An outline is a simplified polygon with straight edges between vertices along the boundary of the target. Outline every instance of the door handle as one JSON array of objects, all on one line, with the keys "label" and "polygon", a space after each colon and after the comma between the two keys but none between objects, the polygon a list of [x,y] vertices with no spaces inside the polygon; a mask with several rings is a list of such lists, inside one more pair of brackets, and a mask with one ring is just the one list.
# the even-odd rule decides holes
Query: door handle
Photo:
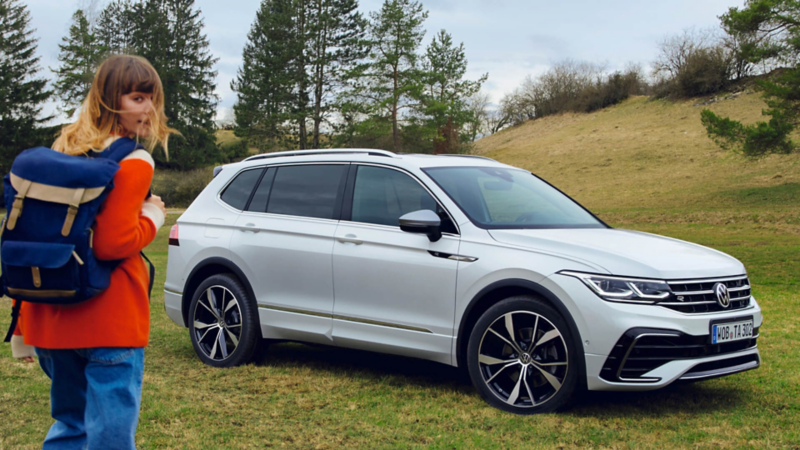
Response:
[{"label": "door handle", "polygon": [[255,232],[253,233],[257,233],[261,230],[255,224],[251,223],[248,223],[241,227],[241,231],[245,232],[248,231]]},{"label": "door handle", "polygon": [[351,243],[357,245],[359,245],[363,243],[363,241],[358,239],[356,235],[352,234],[348,234],[343,237],[338,237],[337,240],[342,243]]}]

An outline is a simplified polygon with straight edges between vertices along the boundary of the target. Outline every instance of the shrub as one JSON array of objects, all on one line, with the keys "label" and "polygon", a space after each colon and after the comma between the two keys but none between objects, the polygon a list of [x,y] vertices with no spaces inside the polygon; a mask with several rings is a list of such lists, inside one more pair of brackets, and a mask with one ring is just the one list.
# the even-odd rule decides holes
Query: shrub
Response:
[{"label": "shrub", "polygon": [[213,178],[213,167],[207,167],[186,171],[182,171],[159,169],[156,170],[152,186],[153,193],[160,196],[167,207],[188,207],[197,196]]}]

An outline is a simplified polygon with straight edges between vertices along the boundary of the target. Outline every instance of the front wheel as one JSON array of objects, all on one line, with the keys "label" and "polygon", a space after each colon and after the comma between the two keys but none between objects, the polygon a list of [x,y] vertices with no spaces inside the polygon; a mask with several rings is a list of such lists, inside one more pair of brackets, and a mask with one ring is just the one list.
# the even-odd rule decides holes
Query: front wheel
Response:
[{"label": "front wheel", "polygon": [[488,309],[479,319],[470,334],[467,352],[467,364],[472,382],[482,397],[491,405],[503,410],[519,414],[529,414],[553,412],[568,404],[577,385],[579,377],[577,370],[575,342],[564,319],[549,305],[538,298],[527,296],[518,296],[503,300]]},{"label": "front wheel", "polygon": [[255,300],[251,299],[238,279],[231,274],[216,274],[203,281],[195,292],[190,307],[190,316],[189,328],[192,344],[197,355],[206,364],[217,367],[230,367],[248,363],[258,357],[267,342],[262,340]]}]

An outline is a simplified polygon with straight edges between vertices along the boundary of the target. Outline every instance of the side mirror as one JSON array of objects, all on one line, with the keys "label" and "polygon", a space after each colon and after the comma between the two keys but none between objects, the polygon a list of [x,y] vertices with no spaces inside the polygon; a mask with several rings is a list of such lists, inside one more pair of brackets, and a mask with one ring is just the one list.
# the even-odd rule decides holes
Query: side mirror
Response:
[{"label": "side mirror", "polygon": [[442,235],[440,230],[441,220],[437,214],[430,210],[420,210],[408,213],[399,218],[399,224],[402,231],[411,233],[426,234],[431,242],[435,242],[440,239]]}]

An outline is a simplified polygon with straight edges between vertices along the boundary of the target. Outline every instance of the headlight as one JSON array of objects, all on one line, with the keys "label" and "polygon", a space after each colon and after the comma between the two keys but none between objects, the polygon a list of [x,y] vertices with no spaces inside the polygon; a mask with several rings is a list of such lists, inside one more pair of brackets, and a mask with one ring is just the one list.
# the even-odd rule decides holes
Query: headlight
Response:
[{"label": "headlight", "polygon": [[600,297],[605,300],[617,302],[652,304],[668,299],[672,293],[667,283],[662,280],[639,279],[599,275],[568,271],[561,271],[560,274],[576,277],[581,280]]}]

